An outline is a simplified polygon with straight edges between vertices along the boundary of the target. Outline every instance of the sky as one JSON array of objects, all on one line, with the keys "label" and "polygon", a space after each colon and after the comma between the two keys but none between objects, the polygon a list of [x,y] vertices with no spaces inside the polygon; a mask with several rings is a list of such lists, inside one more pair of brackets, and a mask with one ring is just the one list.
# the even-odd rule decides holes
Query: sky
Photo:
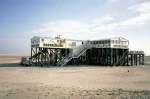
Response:
[{"label": "sky", "polygon": [[130,47],[129,45],[130,50],[143,50],[146,55],[150,55],[150,14],[150,0],[0,0],[0,53],[11,53],[26,54],[30,54],[30,39],[34,36],[52,36],[63,35],[66,37],[76,39],[82,39],[86,40],[99,39],[105,38],[118,37],[122,36],[130,41]]}]

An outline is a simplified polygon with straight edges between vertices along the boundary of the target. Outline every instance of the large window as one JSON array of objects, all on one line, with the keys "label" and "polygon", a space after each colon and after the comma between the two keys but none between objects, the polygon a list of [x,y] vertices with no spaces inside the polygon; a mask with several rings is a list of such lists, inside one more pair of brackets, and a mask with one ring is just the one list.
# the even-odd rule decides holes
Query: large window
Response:
[{"label": "large window", "polygon": [[44,39],[40,39],[42,40],[43,43],[44,41]]}]

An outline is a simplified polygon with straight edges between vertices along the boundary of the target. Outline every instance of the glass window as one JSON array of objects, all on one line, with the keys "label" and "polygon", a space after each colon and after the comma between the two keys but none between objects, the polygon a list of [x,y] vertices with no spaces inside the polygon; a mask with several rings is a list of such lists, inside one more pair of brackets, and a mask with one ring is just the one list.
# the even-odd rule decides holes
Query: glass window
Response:
[{"label": "glass window", "polygon": [[42,39],[42,42],[44,42],[44,39]]},{"label": "glass window", "polygon": [[101,41],[99,41],[99,44],[101,44]]},{"label": "glass window", "polygon": [[96,44],[98,44],[98,41],[96,41]]}]

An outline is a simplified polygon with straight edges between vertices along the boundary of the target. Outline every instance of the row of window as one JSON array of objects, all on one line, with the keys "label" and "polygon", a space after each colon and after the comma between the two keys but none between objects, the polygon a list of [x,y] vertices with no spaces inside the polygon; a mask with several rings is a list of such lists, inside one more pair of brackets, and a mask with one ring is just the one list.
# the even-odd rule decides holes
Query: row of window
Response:
[{"label": "row of window", "polygon": [[91,44],[109,44],[110,42],[110,40],[106,40],[102,41],[92,41]]},{"label": "row of window", "polygon": [[112,43],[115,44],[121,44],[125,45],[129,42],[125,41],[113,40],[112,40]]},{"label": "row of window", "polygon": [[120,47],[127,48],[129,46],[118,45],[114,45],[114,47]]},{"label": "row of window", "polygon": [[55,44],[43,44],[43,46],[47,46],[47,47],[51,46],[56,47],[59,45]]},{"label": "row of window", "polygon": [[114,40],[110,41],[111,40],[105,40],[103,41],[92,41],[91,44],[111,44],[109,43],[116,44],[121,44],[125,45],[129,43],[125,41]]},{"label": "row of window", "polygon": [[95,47],[110,47],[110,44],[97,44],[99,45],[95,45]]},{"label": "row of window", "polygon": [[35,45],[31,45],[31,47],[39,47],[39,44],[33,44]]}]

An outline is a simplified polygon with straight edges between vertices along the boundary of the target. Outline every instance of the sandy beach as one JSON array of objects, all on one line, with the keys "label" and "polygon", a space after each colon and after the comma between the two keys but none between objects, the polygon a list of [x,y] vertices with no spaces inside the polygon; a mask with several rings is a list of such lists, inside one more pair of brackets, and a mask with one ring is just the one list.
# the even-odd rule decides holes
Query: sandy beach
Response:
[{"label": "sandy beach", "polygon": [[[116,67],[112,67],[90,66],[86,66],[56,67],[24,67],[19,65],[20,56],[1,56],[0,59],[0,99],[150,99],[150,65],[147,64],[143,66],[121,67],[122,66]],[[145,60],[148,61],[148,58]]]}]

